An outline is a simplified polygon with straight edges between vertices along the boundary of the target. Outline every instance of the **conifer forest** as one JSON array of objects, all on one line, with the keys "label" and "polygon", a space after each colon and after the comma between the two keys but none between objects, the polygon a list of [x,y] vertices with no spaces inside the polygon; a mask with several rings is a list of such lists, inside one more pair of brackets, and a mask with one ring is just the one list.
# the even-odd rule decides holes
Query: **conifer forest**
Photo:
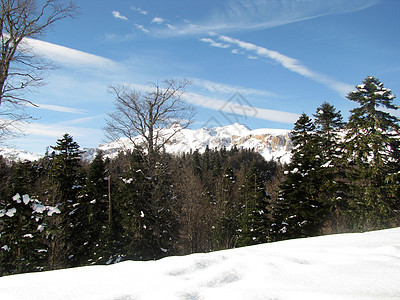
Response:
[{"label": "conifer forest", "polygon": [[166,154],[161,148],[151,152],[139,146],[130,151],[122,152],[114,158],[105,158],[100,151],[91,162],[82,160],[78,142],[69,134],[60,137],[42,159],[36,161],[12,162],[0,157],[0,276],[4,275],[100,264],[110,264],[125,260],[153,260],[168,256],[213,251],[296,238],[346,232],[356,232],[400,226],[400,158],[399,119],[389,112],[396,110],[393,92],[375,77],[368,77],[346,96],[354,105],[346,122],[343,118],[341,112],[327,102],[322,103],[311,117],[303,113],[295,124],[291,136],[293,145],[291,162],[285,166],[275,161],[266,161],[253,149],[207,149],[202,153],[196,150],[180,155]]}]

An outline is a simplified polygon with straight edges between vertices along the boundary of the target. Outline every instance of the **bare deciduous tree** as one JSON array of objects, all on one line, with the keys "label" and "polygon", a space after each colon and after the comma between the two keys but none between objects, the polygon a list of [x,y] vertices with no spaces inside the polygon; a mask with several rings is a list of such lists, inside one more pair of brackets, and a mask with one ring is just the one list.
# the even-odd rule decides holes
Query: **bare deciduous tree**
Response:
[{"label": "bare deciduous tree", "polygon": [[[190,83],[186,80],[181,81],[169,80],[165,80],[162,87],[159,83],[152,83],[148,90],[144,93],[131,89],[127,86],[110,86],[110,92],[116,95],[115,106],[115,111],[108,114],[105,130],[107,137],[113,140],[123,137],[127,138],[136,146],[144,148],[148,157],[149,162],[151,162],[155,154],[161,150],[177,133],[191,124],[194,116],[194,111],[193,107],[186,103],[182,97],[185,91],[185,87]],[[142,140],[135,138],[139,135],[142,136]]]},{"label": "bare deciduous tree", "polygon": [[0,74],[0,139],[13,132],[12,127],[19,121],[26,120],[29,116],[16,110],[23,109],[26,104],[34,104],[25,97],[26,92],[31,90],[43,84],[43,71],[51,65],[32,51],[29,46],[29,38],[36,38],[45,33],[55,22],[76,15],[78,8],[72,1],[52,0],[0,0],[1,10],[0,20],[1,34],[0,39],[1,45]]}]

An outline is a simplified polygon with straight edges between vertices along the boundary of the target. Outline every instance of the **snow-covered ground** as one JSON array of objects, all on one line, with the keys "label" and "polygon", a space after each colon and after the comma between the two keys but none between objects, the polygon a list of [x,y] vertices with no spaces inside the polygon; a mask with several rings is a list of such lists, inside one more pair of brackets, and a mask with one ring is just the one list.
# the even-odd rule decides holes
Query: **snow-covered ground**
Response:
[{"label": "snow-covered ground", "polygon": [[357,234],[344,234],[279,242],[204,254],[197,254],[181,257],[170,257],[158,261],[144,262],[129,261],[107,266],[95,266],[31,274],[16,275],[0,278],[0,299],[83,299],[87,300],[94,299],[126,300],[133,299],[297,299],[361,299],[400,299],[400,228],[393,229]]}]

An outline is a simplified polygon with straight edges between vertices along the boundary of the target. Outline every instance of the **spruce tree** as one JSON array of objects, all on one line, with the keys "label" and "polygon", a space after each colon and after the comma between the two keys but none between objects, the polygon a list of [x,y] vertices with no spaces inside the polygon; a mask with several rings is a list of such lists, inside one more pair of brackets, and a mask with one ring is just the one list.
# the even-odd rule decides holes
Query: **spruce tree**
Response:
[{"label": "spruce tree", "polygon": [[319,179],[318,186],[318,199],[327,210],[325,214],[329,214],[329,218],[327,226],[334,227],[329,229],[335,231],[340,222],[342,211],[345,207],[343,195],[346,190],[346,186],[342,179],[344,175],[343,173],[344,167],[343,157],[341,151],[343,130],[345,125],[340,111],[336,111],[334,106],[326,102],[316,109],[316,114],[314,114],[316,127],[317,157],[320,164],[316,170]]},{"label": "spruce tree", "polygon": [[390,114],[390,110],[397,110],[398,107],[392,103],[396,96],[375,77],[367,77],[362,84],[356,86],[356,90],[347,95],[348,99],[359,105],[352,110],[346,130],[345,145],[346,159],[348,163],[347,174],[350,190],[349,197],[350,213],[353,218],[353,224],[356,229],[362,230],[383,228],[399,224],[399,199],[398,201],[400,161],[398,150],[400,146],[399,134],[400,130],[398,118]]},{"label": "spruce tree", "polygon": [[129,259],[151,260],[174,254],[175,250],[178,232],[176,218],[174,215],[174,194],[171,179],[171,174],[169,174],[166,167],[162,162],[169,159],[158,160],[153,170],[149,170],[147,163],[143,158],[143,154],[139,153],[137,148],[131,157],[130,168],[124,173],[118,182],[116,198],[118,214],[122,231],[121,239],[123,247],[123,256]]},{"label": "spruce tree", "polygon": [[222,175],[218,179],[216,183],[217,186],[216,191],[217,206],[215,209],[218,214],[218,219],[216,229],[216,243],[218,249],[225,249],[234,248],[237,243],[237,231],[239,228],[239,221],[238,217],[239,211],[237,195],[236,191],[237,187],[236,182],[236,176],[232,168],[228,165],[225,169]]},{"label": "spruce tree", "polygon": [[237,246],[246,246],[255,244],[264,243],[269,241],[269,234],[271,223],[269,208],[269,198],[265,188],[265,182],[261,173],[256,167],[254,163],[252,163],[249,170],[246,175],[244,184],[241,188],[241,198],[240,202],[241,206],[240,225],[237,231],[238,237]]},{"label": "spruce tree", "polygon": [[58,207],[61,211],[60,215],[49,220],[48,237],[48,241],[51,253],[51,258],[50,265],[52,269],[64,268],[71,266],[77,266],[80,259],[77,255],[84,242],[80,234],[85,225],[82,221],[86,218],[82,215],[83,211],[80,208],[80,204],[78,201],[77,196],[82,186],[82,179],[80,175],[80,158],[82,153],[79,149],[79,145],[74,141],[72,136],[65,134],[62,138],[58,139],[56,146],[51,146],[55,151],[53,154],[53,164],[50,170],[50,190],[48,202],[50,205]]},{"label": "spruce tree", "polygon": [[104,263],[108,261],[110,237],[111,225],[109,221],[109,195],[108,184],[109,178],[106,173],[106,165],[104,161],[102,153],[98,152],[93,160],[90,164],[87,176],[79,198],[80,208],[83,213],[85,225],[81,234],[84,242],[81,248],[83,261],[82,264],[89,264]]},{"label": "spruce tree", "polygon": [[319,199],[319,189],[320,179],[317,171],[321,165],[321,158],[317,141],[316,128],[311,119],[304,112],[295,124],[292,134],[293,145],[291,162],[287,167],[285,173],[286,176],[282,184],[274,210],[274,224],[273,229],[274,235],[276,240],[292,238],[311,236],[318,234],[324,221],[324,213],[326,209],[324,205]]},{"label": "spruce tree", "polygon": [[0,225],[1,229],[0,242],[2,246],[0,249],[1,267],[1,273],[5,275],[27,272],[39,271],[47,269],[48,249],[44,243],[46,223],[44,221],[44,216],[52,217],[58,210],[52,207],[44,206],[38,199],[33,199],[27,194],[23,194],[22,197],[17,192],[0,211]]}]

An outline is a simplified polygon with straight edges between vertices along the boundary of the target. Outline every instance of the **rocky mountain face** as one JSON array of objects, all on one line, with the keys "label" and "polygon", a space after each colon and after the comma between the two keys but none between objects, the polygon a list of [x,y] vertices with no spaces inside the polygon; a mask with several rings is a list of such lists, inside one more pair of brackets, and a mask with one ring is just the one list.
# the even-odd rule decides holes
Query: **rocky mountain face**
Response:
[{"label": "rocky mountain face", "polygon": [[[228,150],[234,147],[241,149],[253,149],[261,154],[267,160],[274,160],[282,163],[286,163],[290,161],[290,151],[292,148],[292,143],[290,135],[290,130],[272,129],[260,129],[252,130],[242,124],[237,123],[222,127],[192,129],[183,129],[175,135],[165,146],[165,151],[176,155],[198,150],[201,154],[207,147],[211,149],[220,149],[224,147]],[[95,157],[98,150],[102,151],[105,157],[114,157],[121,151],[126,151],[133,148],[132,143],[126,138],[122,138],[112,142],[99,145],[97,148],[84,148],[83,159],[90,161]],[[0,155],[11,160],[36,160],[42,156],[25,151],[6,148],[0,148]],[[174,131],[171,129],[164,129],[166,136]],[[141,137],[139,135],[135,140],[140,141]]]},{"label": "rocky mountain face", "polygon": [[[169,153],[178,154],[177,155],[197,150],[201,153],[205,151],[207,147],[211,149],[220,149],[224,147],[228,150],[235,146],[240,149],[253,149],[261,154],[267,160],[274,160],[282,163],[286,163],[290,161],[290,151],[292,148],[292,142],[290,136],[290,130],[272,129],[260,129],[252,130],[241,124],[237,123],[222,127],[206,128],[204,127],[196,130],[190,129],[183,129],[174,136],[165,146],[165,151]],[[121,151],[132,149],[132,144],[126,137],[119,140],[100,145],[96,148],[85,149],[84,159],[92,160],[97,150],[101,150],[106,157],[111,157],[115,156]],[[168,130],[172,129],[166,129],[166,135],[168,135]],[[139,142],[140,137],[136,138]]]},{"label": "rocky mountain face", "polygon": [[13,161],[23,161],[27,160],[30,161],[34,161],[40,159],[42,156],[38,154],[24,150],[21,150],[12,148],[4,147],[0,147],[0,156],[3,156],[6,160]]}]

